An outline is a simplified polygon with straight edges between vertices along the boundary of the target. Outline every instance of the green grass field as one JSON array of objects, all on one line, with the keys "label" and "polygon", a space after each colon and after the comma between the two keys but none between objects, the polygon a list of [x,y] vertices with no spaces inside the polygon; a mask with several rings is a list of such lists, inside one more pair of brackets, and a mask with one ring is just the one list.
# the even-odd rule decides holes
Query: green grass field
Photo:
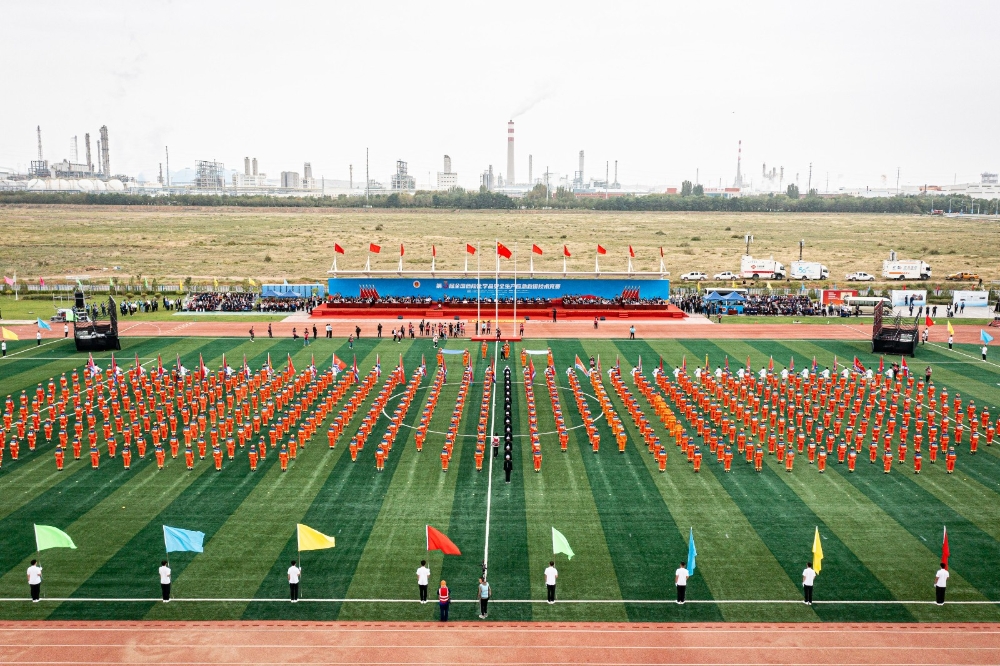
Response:
[{"label": "green grass field", "polygon": [[[729,475],[707,454],[701,473],[694,474],[624,370],[642,358],[647,377],[660,355],[671,367],[685,356],[692,366],[709,354],[713,367],[728,355],[736,368],[749,356],[756,370],[772,356],[782,364],[793,354],[800,368],[815,356],[821,366],[858,357],[867,365],[878,363],[865,342],[658,340],[527,340],[525,348],[553,350],[570,439],[568,452],[560,454],[540,356],[534,388],[544,460],[541,474],[533,473],[527,436],[516,439],[514,482],[506,486],[498,463],[490,474],[474,472],[474,436],[483,387],[472,384],[449,472],[442,474],[439,455],[443,434],[429,435],[422,454],[415,450],[412,430],[404,427],[382,474],[375,471],[374,446],[389,423],[383,415],[355,463],[346,444],[368,408],[363,404],[334,450],[328,449],[325,424],[284,474],[273,453],[251,474],[244,452],[216,472],[209,457],[187,472],[180,457],[158,471],[150,453],[125,472],[120,461],[103,455],[100,470],[68,456],[65,471],[56,472],[51,443],[12,461],[6,452],[0,478],[0,619],[275,619],[436,620],[434,604],[356,601],[288,604],[285,572],[296,552],[295,525],[298,521],[337,538],[336,549],[302,553],[304,599],[414,600],[417,594],[414,572],[421,558],[428,559],[433,583],[447,578],[455,599],[472,599],[484,552],[489,504],[489,576],[494,592],[490,620],[766,621],[1000,621],[1000,606],[991,603],[932,605],[894,602],[933,601],[932,579],[939,559],[942,525],[947,525],[952,553],[949,601],[1000,602],[1000,574],[995,563],[1000,543],[1000,445],[968,455],[968,435],[961,445],[956,474],[946,476],[942,460],[915,476],[910,461],[887,475],[861,455],[854,475],[833,458],[823,476],[800,455],[790,475],[769,455],[761,475],[737,457]],[[425,402],[435,355],[430,341],[358,341],[352,352],[342,340],[320,340],[307,349],[289,340],[159,338],[125,340],[118,359],[129,368],[136,353],[148,368],[181,355],[187,368],[197,367],[198,356],[217,369],[224,353],[233,367],[246,355],[252,368],[259,368],[269,352],[279,367],[290,352],[299,371],[315,353],[317,365],[328,368],[331,352],[369,371],[378,352],[387,372],[401,352],[409,372],[426,356],[429,372],[404,420],[415,427]],[[608,425],[601,419],[602,451],[592,454],[565,375],[575,356],[600,355],[605,370],[620,356],[625,381],[669,449],[667,473],[661,474],[606,376],[603,382],[630,435],[625,455],[618,454]],[[910,364],[916,374],[932,363],[936,384],[998,414],[1000,367],[979,361],[976,347],[959,345],[954,352],[928,344]],[[33,342],[11,343],[7,359],[0,360],[0,397],[21,392],[87,363],[68,341],[58,340],[36,349]],[[24,570],[35,555],[32,523],[55,525],[72,535],[79,549],[44,551],[44,597],[121,600],[28,603]],[[205,552],[172,554],[175,598],[207,598],[221,601],[157,603],[163,524],[206,532]],[[885,603],[758,603],[800,599],[799,582],[818,525],[826,552],[815,600]],[[601,602],[546,605],[543,570],[551,557],[551,527],[564,533],[577,555],[557,557],[560,599]],[[640,603],[673,599],[673,571],[686,555],[688,530],[694,526],[699,555],[687,598],[708,604]],[[461,373],[461,356],[446,356],[451,373],[431,422],[431,432],[446,432]],[[424,524],[443,530],[464,552],[459,558],[424,551]],[[527,433],[527,413],[523,384],[513,384],[514,432]],[[451,619],[472,620],[479,611],[472,603],[455,603]],[[510,361],[516,383],[521,378],[518,344]],[[477,382],[487,365],[472,348]],[[450,340],[448,348],[474,347],[468,341]]]}]

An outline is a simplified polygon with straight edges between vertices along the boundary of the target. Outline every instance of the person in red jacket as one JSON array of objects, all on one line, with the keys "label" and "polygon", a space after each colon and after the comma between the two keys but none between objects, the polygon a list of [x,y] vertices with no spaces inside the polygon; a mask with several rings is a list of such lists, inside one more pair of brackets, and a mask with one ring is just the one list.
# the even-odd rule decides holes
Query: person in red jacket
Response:
[{"label": "person in red jacket", "polygon": [[440,622],[447,622],[449,616],[450,596],[446,581],[442,579],[438,591],[438,598],[440,613]]}]

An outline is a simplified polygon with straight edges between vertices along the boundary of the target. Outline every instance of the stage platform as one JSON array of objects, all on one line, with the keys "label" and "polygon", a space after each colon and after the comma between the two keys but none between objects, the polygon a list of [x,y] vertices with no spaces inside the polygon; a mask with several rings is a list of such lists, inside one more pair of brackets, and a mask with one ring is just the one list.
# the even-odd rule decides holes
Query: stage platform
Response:
[{"label": "stage platform", "polygon": [[[466,303],[427,304],[423,303],[376,304],[358,303],[325,303],[312,310],[311,319],[339,318],[358,319],[413,319],[475,321],[477,317],[476,303]],[[629,319],[649,320],[654,319],[675,320],[684,319],[687,315],[674,305],[636,305],[622,306],[517,304],[517,320],[553,321],[553,310],[557,321],[569,320],[574,321],[601,319],[606,321]],[[496,320],[495,305],[483,303],[478,313],[482,320]],[[514,317],[513,305],[504,304],[499,307],[500,322],[512,322]]]}]

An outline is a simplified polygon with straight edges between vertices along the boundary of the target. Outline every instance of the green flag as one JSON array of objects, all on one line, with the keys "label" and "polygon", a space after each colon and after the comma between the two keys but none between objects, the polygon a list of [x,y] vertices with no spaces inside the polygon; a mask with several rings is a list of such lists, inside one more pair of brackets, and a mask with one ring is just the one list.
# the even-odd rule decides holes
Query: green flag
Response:
[{"label": "green flag", "polygon": [[552,529],[553,551],[554,554],[563,553],[567,555],[568,559],[572,559],[574,553],[564,535],[553,527]]},{"label": "green flag", "polygon": [[72,539],[69,535],[55,527],[35,524],[34,526],[37,550],[40,551],[52,548],[62,547],[66,548],[77,549]]}]

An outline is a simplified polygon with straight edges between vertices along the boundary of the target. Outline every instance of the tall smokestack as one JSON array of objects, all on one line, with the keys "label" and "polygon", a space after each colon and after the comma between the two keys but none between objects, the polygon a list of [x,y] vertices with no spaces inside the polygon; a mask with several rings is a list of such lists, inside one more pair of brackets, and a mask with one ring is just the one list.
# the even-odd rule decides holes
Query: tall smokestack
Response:
[{"label": "tall smokestack", "polygon": [[92,159],[90,137],[89,133],[85,133],[85,154],[86,158],[87,170],[92,174],[94,170]]},{"label": "tall smokestack", "polygon": [[533,182],[533,156],[529,153],[528,160],[528,183],[530,186]]},{"label": "tall smokestack", "polygon": [[102,172],[106,181],[111,175],[109,153],[108,130],[107,126],[105,125],[100,128],[101,144],[100,153],[102,168]]},{"label": "tall smokestack", "polygon": [[579,170],[581,185],[584,180],[584,151],[580,149],[579,154]]},{"label": "tall smokestack", "polygon": [[507,153],[507,185],[510,186],[514,185],[515,181],[515,171],[514,162],[515,158],[514,145],[514,124],[512,120],[509,120],[508,124]]},{"label": "tall smokestack", "polygon": [[169,147],[165,145],[166,165],[166,185],[169,187],[171,183],[170,177],[169,156]]},{"label": "tall smokestack", "polygon": [[251,166],[250,159],[248,156],[244,158],[244,171],[246,176],[251,176]]},{"label": "tall smokestack", "polygon": [[257,159],[255,156],[252,160],[252,173],[253,177],[258,175],[258,164]]}]

